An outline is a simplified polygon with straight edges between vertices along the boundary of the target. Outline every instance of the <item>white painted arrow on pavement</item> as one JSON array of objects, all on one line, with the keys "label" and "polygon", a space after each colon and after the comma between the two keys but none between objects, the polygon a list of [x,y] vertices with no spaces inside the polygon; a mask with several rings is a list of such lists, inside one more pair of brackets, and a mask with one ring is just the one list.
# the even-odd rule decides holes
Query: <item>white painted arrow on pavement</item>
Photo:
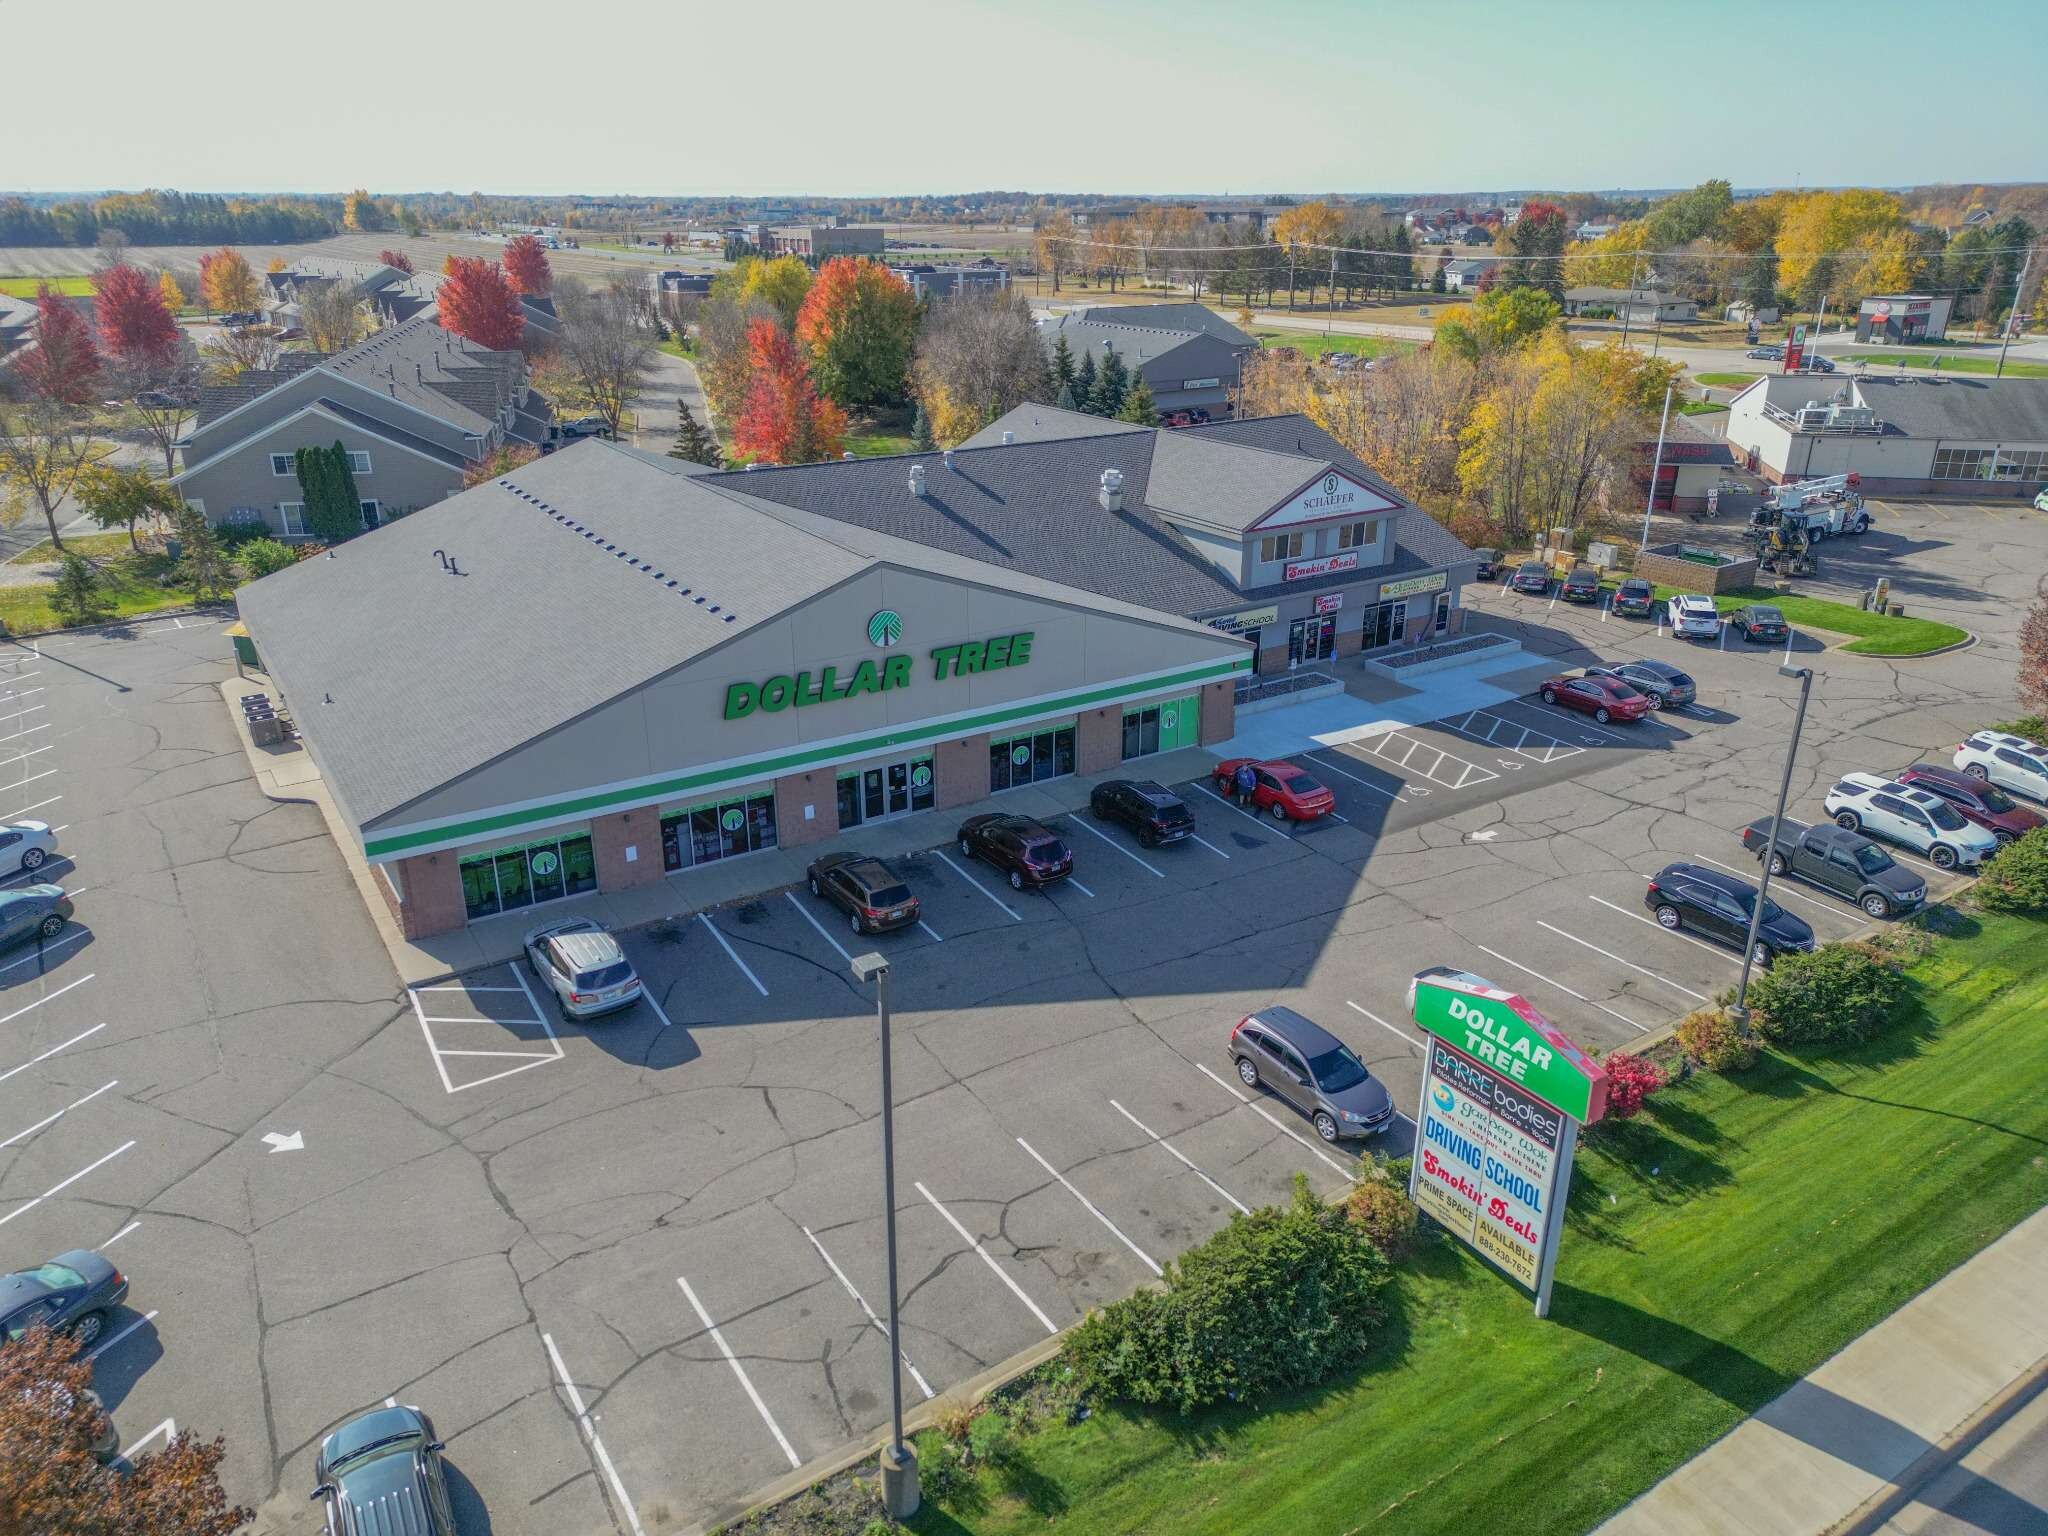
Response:
[{"label": "white painted arrow on pavement", "polygon": [[1486,828],[1469,834],[1469,839],[1474,842],[1490,842],[1499,836],[1499,828]]},{"label": "white painted arrow on pavement", "polygon": [[261,1139],[270,1145],[272,1152],[303,1150],[304,1144],[302,1132],[285,1133],[272,1131]]}]

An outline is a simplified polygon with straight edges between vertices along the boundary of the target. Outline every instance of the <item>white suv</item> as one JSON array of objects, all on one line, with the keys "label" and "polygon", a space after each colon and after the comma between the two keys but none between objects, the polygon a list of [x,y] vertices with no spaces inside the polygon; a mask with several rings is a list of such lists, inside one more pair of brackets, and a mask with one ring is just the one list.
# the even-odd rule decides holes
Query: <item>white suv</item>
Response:
[{"label": "white suv", "polygon": [[1938,867],[1945,870],[1976,865],[1997,851],[1998,841],[1992,832],[1966,821],[1948,801],[1924,789],[1885,780],[1869,773],[1848,773],[1825,796],[1824,805],[1839,827],[1892,841],[1921,852]]},{"label": "white suv", "polygon": [[1721,622],[1719,612],[1710,598],[1695,594],[1685,594],[1671,598],[1667,605],[1668,618],[1675,636],[1713,638],[1719,635]]},{"label": "white suv", "polygon": [[2024,737],[1991,731],[1978,732],[1953,748],[1952,765],[1979,780],[1989,782],[2037,800],[2048,801],[2048,749]]}]

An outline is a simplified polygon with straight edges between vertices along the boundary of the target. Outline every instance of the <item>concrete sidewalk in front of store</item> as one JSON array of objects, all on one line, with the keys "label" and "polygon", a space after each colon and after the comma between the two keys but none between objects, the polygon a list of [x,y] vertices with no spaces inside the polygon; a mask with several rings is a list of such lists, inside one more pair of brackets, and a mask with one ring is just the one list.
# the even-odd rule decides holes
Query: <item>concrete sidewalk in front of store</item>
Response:
[{"label": "concrete sidewalk in front of store", "polygon": [[[545,920],[587,917],[617,931],[677,919],[768,894],[804,882],[809,862],[830,849],[845,849],[886,859],[949,844],[960,821],[990,811],[1047,818],[1086,809],[1094,785],[1115,778],[1155,779],[1168,784],[1205,777],[1218,758],[1211,750],[1192,747],[1157,754],[1101,773],[1071,775],[944,810],[917,812],[862,826],[799,848],[777,847],[676,872],[647,885],[623,891],[590,893],[546,903]],[[250,672],[222,683],[221,691],[263,793],[274,800],[315,804],[321,811],[402,983],[417,987],[518,957],[536,908],[476,920],[463,929],[416,940],[405,938],[378,883],[386,877],[366,860],[306,749],[295,741],[271,748],[255,744],[239,702],[244,693],[273,690],[261,673]]]}]

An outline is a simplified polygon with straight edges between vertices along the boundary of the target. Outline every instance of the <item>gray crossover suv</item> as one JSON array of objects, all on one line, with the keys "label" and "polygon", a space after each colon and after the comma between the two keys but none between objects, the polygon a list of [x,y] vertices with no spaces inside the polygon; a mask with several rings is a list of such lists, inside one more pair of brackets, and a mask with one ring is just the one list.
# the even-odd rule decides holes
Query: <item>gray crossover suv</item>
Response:
[{"label": "gray crossover suv", "polygon": [[1328,1031],[1289,1008],[1275,1006],[1245,1016],[1232,1031],[1230,1045],[1238,1076],[1247,1087],[1264,1085],[1305,1113],[1324,1142],[1378,1134],[1393,1124],[1393,1107],[1387,1088],[1372,1076],[1352,1051]]}]

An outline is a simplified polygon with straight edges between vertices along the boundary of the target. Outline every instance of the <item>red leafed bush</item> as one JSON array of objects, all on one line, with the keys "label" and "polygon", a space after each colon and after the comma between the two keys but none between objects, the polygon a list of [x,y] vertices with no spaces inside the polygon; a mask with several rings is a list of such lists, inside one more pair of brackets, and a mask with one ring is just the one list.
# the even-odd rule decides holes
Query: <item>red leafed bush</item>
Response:
[{"label": "red leafed bush", "polygon": [[1606,1057],[1602,1064],[1609,1081],[1606,1113],[1609,1119],[1631,1119],[1640,1109],[1645,1099],[1665,1086],[1667,1081],[1665,1073],[1653,1063],[1638,1056],[1617,1052]]}]

